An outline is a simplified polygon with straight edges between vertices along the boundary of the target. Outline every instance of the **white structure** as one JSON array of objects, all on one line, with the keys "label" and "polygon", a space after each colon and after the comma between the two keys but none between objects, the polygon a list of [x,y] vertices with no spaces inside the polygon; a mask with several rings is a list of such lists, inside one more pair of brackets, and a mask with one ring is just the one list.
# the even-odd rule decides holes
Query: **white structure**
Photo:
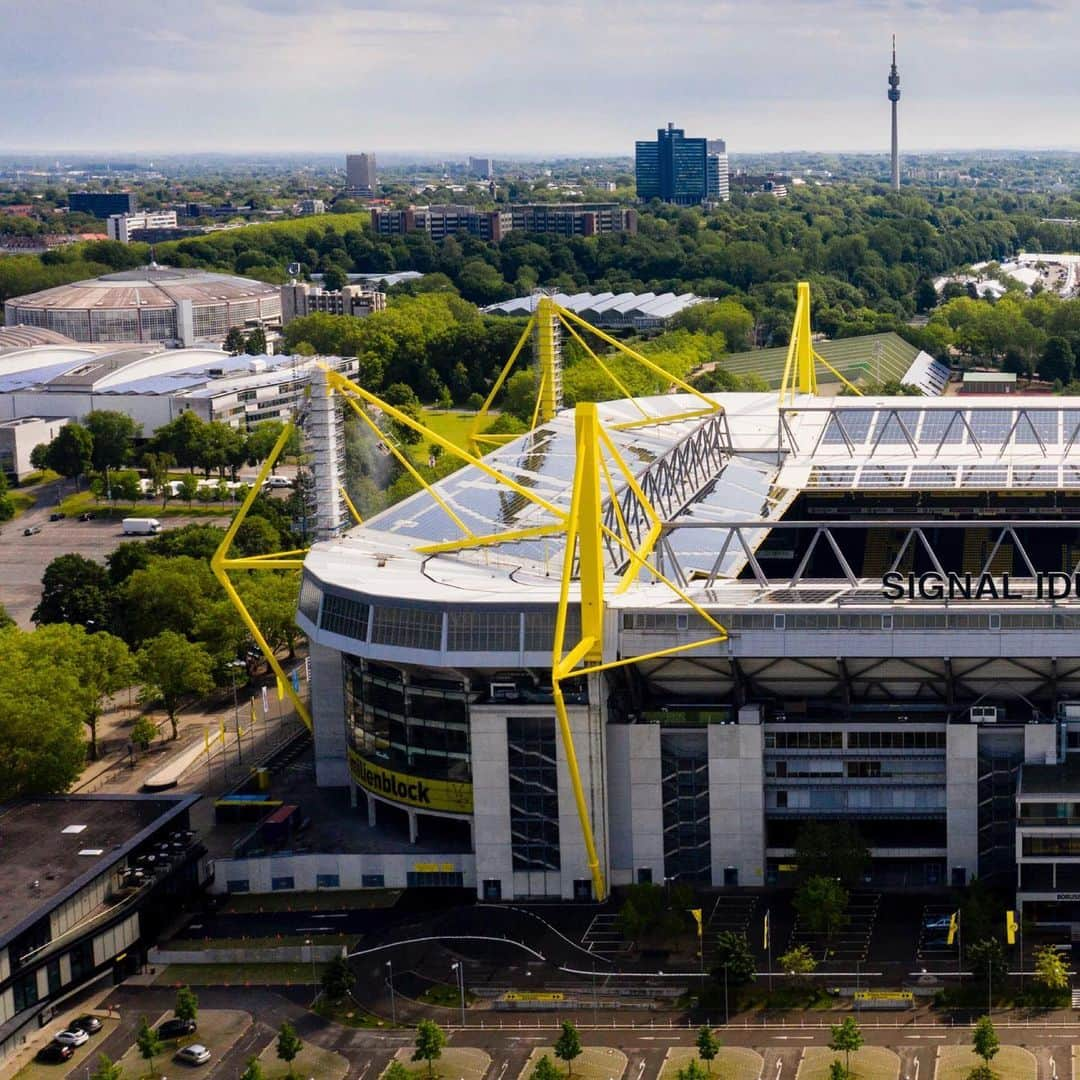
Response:
[{"label": "white structure", "polygon": [[362,284],[346,285],[338,290],[327,290],[317,286],[294,282],[281,286],[281,307],[283,324],[287,324],[296,318],[319,312],[332,314],[365,317],[376,312],[385,310],[387,297],[385,293],[374,287]]},{"label": "white structure", "polygon": [[[892,889],[961,885],[975,876],[1010,885],[1016,871],[1016,772],[1019,766],[1057,764],[1080,749],[1080,719],[1060,719],[1058,703],[1080,699],[1080,591],[1072,574],[1080,555],[1080,398],[802,398],[781,407],[775,394],[715,394],[723,412],[640,427],[642,414],[675,416],[701,404],[682,394],[601,404],[600,420],[664,522],[650,560],[729,631],[723,642],[563,684],[601,866],[609,883],[680,879],[719,887],[784,884],[799,827],[808,821],[853,823],[872,850],[868,881]],[[520,537],[480,549],[431,554],[424,547],[463,535],[444,506],[481,535],[538,525],[541,511],[469,466],[408,499],[309,551],[297,619],[310,639],[317,778],[324,785],[350,784],[359,812],[376,828],[406,829],[418,854],[488,899],[589,896],[591,884],[550,688],[552,638],[563,553],[561,536]],[[613,548],[606,568],[603,660],[638,657],[713,636],[691,608],[646,572],[620,591],[625,559]],[[573,416],[568,411],[484,459],[564,512],[569,505],[574,458]],[[352,878],[363,870],[412,885],[408,862],[324,856]],[[641,522],[636,494],[615,476],[622,520]],[[1080,778],[1053,796],[1080,806]],[[1054,895],[1080,925],[1080,899]],[[603,511],[612,529],[620,527],[610,498]],[[573,607],[566,649],[578,640]]]},{"label": "white structure", "polygon": [[[0,352],[0,421],[47,416],[80,419],[93,410],[117,410],[132,416],[147,436],[183,411],[192,410],[206,420],[221,420],[235,427],[246,427],[265,419],[287,419],[303,402],[317,362],[310,357],[229,355],[211,348],[169,349],[159,346],[108,348],[85,345],[57,346],[46,345]],[[324,358],[325,362],[348,374],[357,371],[356,359]]]},{"label": "white structure", "polygon": [[0,472],[18,482],[34,471],[29,457],[36,446],[50,442],[68,421],[66,417],[26,417],[0,421]]},{"label": "white structure", "polygon": [[[553,298],[557,304],[574,312],[593,325],[605,329],[623,329],[646,330],[660,328],[672,317],[685,309],[706,299],[691,293],[678,294],[649,292],[642,294],[605,292],[598,294],[584,292],[572,295],[557,292]],[[538,300],[536,294],[488,305],[483,309],[485,313],[511,316],[531,315]]]},{"label": "white structure", "polygon": [[126,244],[130,242],[133,233],[145,230],[177,227],[177,216],[175,211],[139,211],[134,213],[110,215],[107,221],[107,234],[109,239]]},{"label": "white structure", "polygon": [[712,201],[730,202],[729,160],[725,140],[721,139],[707,140],[707,198]]},{"label": "white structure", "polygon": [[5,323],[10,326],[21,324],[54,330],[80,343],[156,342],[179,345],[223,340],[229,329],[253,322],[278,321],[282,307],[278,287],[246,278],[193,269],[170,268],[153,263],[145,268],[114,273],[9,299],[5,303]]}]

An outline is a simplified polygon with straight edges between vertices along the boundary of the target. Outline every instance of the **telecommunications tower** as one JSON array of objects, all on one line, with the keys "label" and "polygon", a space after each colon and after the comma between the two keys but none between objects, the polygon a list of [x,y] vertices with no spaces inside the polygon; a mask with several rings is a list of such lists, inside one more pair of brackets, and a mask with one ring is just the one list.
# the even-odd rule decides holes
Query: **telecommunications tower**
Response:
[{"label": "telecommunications tower", "polygon": [[891,186],[894,190],[899,190],[900,184],[897,117],[897,106],[900,98],[899,77],[896,62],[895,35],[892,36],[892,61],[888,81],[889,85],[888,98],[891,103]]}]

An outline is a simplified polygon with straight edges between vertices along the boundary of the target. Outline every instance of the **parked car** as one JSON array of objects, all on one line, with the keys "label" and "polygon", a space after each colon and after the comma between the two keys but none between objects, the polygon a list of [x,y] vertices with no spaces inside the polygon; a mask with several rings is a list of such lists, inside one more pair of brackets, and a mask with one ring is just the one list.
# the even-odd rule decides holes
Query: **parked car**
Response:
[{"label": "parked car", "polygon": [[69,1030],[80,1030],[90,1034],[95,1034],[101,1030],[102,1022],[97,1016],[88,1014],[79,1017],[69,1025]]},{"label": "parked car", "polygon": [[66,514],[58,511],[50,514],[49,521],[52,522],[60,521],[66,517]]},{"label": "parked car", "polygon": [[272,488],[293,488],[293,481],[285,477],[272,475],[265,480],[265,486]]},{"label": "parked car", "polygon": [[42,1063],[55,1064],[67,1062],[74,1054],[74,1048],[69,1045],[58,1043],[54,1041],[41,1048],[35,1056],[35,1060]]},{"label": "parked car", "polygon": [[195,1020],[172,1018],[165,1021],[157,1028],[158,1036],[164,1039],[173,1039],[192,1034],[197,1030],[197,1024]]},{"label": "parked car", "polygon": [[24,528],[23,533],[24,536],[31,536],[39,534],[41,531],[41,525],[34,525]]},{"label": "parked car", "polygon": [[91,511],[87,511],[82,513],[79,517],[79,521],[84,522],[94,520],[94,513]]},{"label": "parked car", "polygon": [[201,1044],[195,1043],[181,1049],[174,1055],[175,1060],[186,1064],[195,1065],[202,1065],[209,1061],[211,1057],[211,1053],[209,1049]]},{"label": "parked car", "polygon": [[89,1039],[89,1035],[86,1031],[79,1029],[67,1029],[57,1033],[54,1037],[54,1041],[61,1044],[73,1047],[78,1047],[86,1043]]}]

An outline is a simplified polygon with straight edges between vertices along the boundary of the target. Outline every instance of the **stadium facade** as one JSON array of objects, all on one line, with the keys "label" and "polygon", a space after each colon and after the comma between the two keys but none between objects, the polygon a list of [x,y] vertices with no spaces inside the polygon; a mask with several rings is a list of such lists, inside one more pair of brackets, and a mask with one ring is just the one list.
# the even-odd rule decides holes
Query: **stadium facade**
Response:
[{"label": "stadium facade", "polygon": [[[639,573],[618,545],[604,543],[603,663],[621,665],[562,682],[587,814],[606,883],[688,881],[715,887],[783,885],[791,872],[797,831],[805,821],[853,822],[872,850],[866,882],[893,889],[944,888],[980,878],[1017,887],[1026,914],[1040,922],[1080,923],[1080,797],[1071,761],[1080,741],[1080,398],[827,398],[744,393],[709,395],[717,410],[703,415],[686,394],[599,405],[599,422],[635,479],[622,481],[611,463],[602,521],[640,543],[649,531],[646,499],[660,520]],[[574,413],[567,411],[482,459],[519,491],[474,464],[309,551],[297,617],[312,647],[312,700],[318,783],[348,786],[369,823],[446,853],[411,870],[407,884],[460,883],[489,899],[591,897],[595,892],[574,795],[574,771],[553,708],[552,651],[566,541],[541,530],[535,498],[568,511],[575,465]],[[453,549],[463,530],[507,536],[505,542]],[[573,590],[566,647],[579,639],[581,616]],[[727,629],[720,640],[701,612]]]}]

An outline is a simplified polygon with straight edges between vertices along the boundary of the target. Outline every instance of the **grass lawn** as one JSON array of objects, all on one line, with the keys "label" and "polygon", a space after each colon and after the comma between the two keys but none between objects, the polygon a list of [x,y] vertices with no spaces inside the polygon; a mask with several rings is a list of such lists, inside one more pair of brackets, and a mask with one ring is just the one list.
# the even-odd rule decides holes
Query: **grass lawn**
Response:
[{"label": "grass lawn", "polygon": [[[885,1048],[865,1046],[851,1055],[851,1071],[855,1080],[896,1080],[899,1074],[900,1062],[898,1056],[892,1051]],[[823,1047],[807,1047],[797,1074],[798,1080],[827,1080],[832,1062],[838,1058],[843,1061],[844,1055]],[[966,1080],[967,1072],[963,1074]]]},{"label": "grass lawn", "polygon": [[[430,987],[419,996],[418,1000],[424,1003],[432,1005],[459,1008],[461,1000],[459,987],[440,983]],[[471,1005],[476,999],[475,995],[466,989],[465,994],[465,1006]]]},{"label": "grass lawn", "polygon": [[[235,1010],[200,1010],[197,1018],[198,1029],[195,1035],[181,1040],[168,1040],[164,1042],[162,1053],[154,1059],[154,1076],[166,1074],[174,1053],[181,1046],[197,1042],[207,1046],[213,1054],[211,1062],[219,1061],[250,1026],[251,1018],[248,1013]],[[123,1067],[125,1080],[135,1080],[149,1073],[148,1063],[140,1056],[137,1046],[133,1043],[118,1062]],[[156,1017],[148,1016],[148,1020],[154,1028],[173,1015],[170,1011]]]},{"label": "grass lawn", "polygon": [[36,500],[34,495],[26,492],[15,489],[8,491],[7,496],[14,510],[14,518],[16,518],[33,506]]},{"label": "grass lawn", "polygon": [[[711,1070],[724,1080],[758,1080],[763,1068],[763,1059],[755,1051],[742,1047],[722,1047],[711,1065]],[[659,1080],[673,1080],[679,1070],[685,1068],[691,1060],[697,1060],[704,1070],[709,1071],[709,1064],[698,1059],[695,1047],[671,1047],[668,1052],[660,1073]]]},{"label": "grass lawn", "polygon": [[[99,1057],[99,1048],[107,1037],[116,1028],[118,1021],[102,1018],[102,1029],[81,1047],[76,1048],[74,1056],[64,1066],[72,1076],[84,1076],[86,1067],[95,1068]],[[68,1075],[59,1071],[57,1065],[38,1063],[32,1061],[16,1074],[16,1080],[56,1080],[58,1075]]]},{"label": "grass lawn", "polygon": [[[1005,1080],[1035,1080],[1037,1074],[1036,1059],[1028,1050],[1014,1045],[1002,1045],[998,1053],[991,1061],[991,1068],[995,1076]],[[942,1046],[935,1080],[966,1080],[972,1069],[981,1064],[982,1060],[969,1047],[957,1046]]]},{"label": "grass lawn", "polygon": [[[572,1071],[571,1076],[577,1080],[619,1080],[627,1066],[627,1056],[618,1049],[607,1047],[583,1047],[581,1055],[572,1062]],[[566,1066],[564,1062],[555,1057],[553,1046],[534,1048],[519,1077],[523,1080],[528,1080],[540,1059],[546,1054],[561,1072],[565,1075]]]},{"label": "grass lawn", "polygon": [[[334,1052],[305,1042],[302,1050],[292,1063],[292,1072],[297,1077],[316,1077],[320,1080],[342,1080],[348,1072],[349,1064],[345,1058]],[[289,1074],[289,1066],[276,1056],[276,1038],[259,1054],[259,1060],[265,1080],[280,1080]]]},{"label": "grass lawn", "polygon": [[30,473],[19,482],[19,486],[24,488],[33,487],[41,484],[53,482],[61,478],[59,474],[51,470],[46,469],[44,470],[37,470]]},{"label": "grass lawn", "polygon": [[[491,1065],[491,1057],[480,1049],[464,1047],[444,1047],[441,1057],[432,1063],[432,1080],[481,1080]],[[412,1048],[400,1048],[395,1055],[395,1060],[400,1061],[417,1080],[425,1080],[428,1076],[428,1063],[423,1061],[412,1062]]]},{"label": "grass lawn", "polygon": [[[168,965],[160,971],[155,979],[155,984],[177,986],[186,984],[191,986],[304,985],[312,986],[312,969],[310,963],[257,963],[223,964],[180,964]],[[325,965],[316,963],[316,979],[320,978]]]},{"label": "grass lawn", "polygon": [[[475,414],[467,411],[450,411],[422,409],[420,421],[432,431],[458,446],[466,449],[468,434]],[[407,447],[410,457],[414,463],[427,465],[429,446],[427,439],[423,439],[418,443]]]},{"label": "grass lawn", "polygon": [[240,914],[282,911],[329,911],[386,908],[393,907],[401,896],[401,890],[385,889],[365,890],[335,890],[281,894],[242,894],[230,895],[220,909],[224,914]]},{"label": "grass lawn", "polygon": [[335,1003],[320,999],[315,1006],[313,1011],[325,1018],[346,1027],[378,1029],[391,1027],[391,1023],[367,1012],[353,1001],[346,1001]]},{"label": "grass lawn", "polygon": [[121,519],[128,517],[153,517],[162,518],[188,516],[220,517],[234,513],[238,505],[231,502],[221,503],[206,503],[194,502],[190,508],[181,500],[172,499],[164,509],[156,500],[140,500],[134,504],[112,504],[99,500],[92,492],[85,490],[65,496],[58,509],[67,516],[78,516],[91,510],[97,517]]}]

